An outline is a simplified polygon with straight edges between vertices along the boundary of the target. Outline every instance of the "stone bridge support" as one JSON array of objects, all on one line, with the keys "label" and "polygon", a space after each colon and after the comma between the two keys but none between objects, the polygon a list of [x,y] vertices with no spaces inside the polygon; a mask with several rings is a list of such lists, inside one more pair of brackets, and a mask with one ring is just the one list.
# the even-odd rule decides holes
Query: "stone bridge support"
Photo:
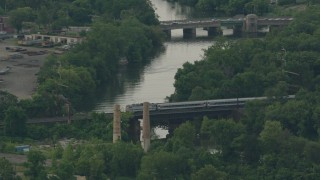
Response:
[{"label": "stone bridge support", "polygon": [[144,152],[148,152],[148,151],[150,147],[151,136],[150,135],[150,123],[149,106],[149,102],[144,102],[143,105],[143,130],[142,128],[143,133],[142,138],[143,142],[143,146]]},{"label": "stone bridge support", "polygon": [[258,19],[257,15],[253,14],[250,14],[246,16],[245,24],[243,25],[245,25],[244,28],[246,33],[257,33],[258,31]]},{"label": "stone bridge support", "polygon": [[192,38],[196,37],[196,28],[186,28],[188,29],[183,29],[183,37],[186,38]]},{"label": "stone bridge support", "polygon": [[118,142],[116,141],[121,140],[121,116],[120,105],[115,105],[114,107],[114,111],[113,116],[114,114],[113,121],[113,143]]}]

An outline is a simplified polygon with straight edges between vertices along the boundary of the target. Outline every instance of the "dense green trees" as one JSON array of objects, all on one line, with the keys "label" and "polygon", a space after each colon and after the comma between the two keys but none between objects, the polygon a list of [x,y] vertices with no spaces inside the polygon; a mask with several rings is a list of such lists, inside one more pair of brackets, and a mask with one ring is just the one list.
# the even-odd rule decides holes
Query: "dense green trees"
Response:
[{"label": "dense green trees", "polygon": [[[170,101],[202,100],[206,99],[266,96],[271,98],[264,101],[256,101],[246,104],[245,114],[240,121],[230,120],[215,120],[204,118],[200,132],[200,141],[203,147],[210,149],[212,161],[207,162],[211,166],[197,166],[192,172],[192,178],[202,177],[202,173],[220,174],[222,178],[241,179],[285,179],[314,178],[319,174],[315,171],[319,168],[318,158],[310,159],[315,153],[311,153],[319,148],[319,120],[318,116],[319,98],[319,87],[318,78],[319,43],[318,32],[320,28],[319,23],[319,6],[314,6],[296,17],[293,23],[287,28],[270,33],[265,39],[240,39],[235,41],[219,40],[216,44],[205,51],[205,55],[203,59],[194,63],[185,63],[175,76],[175,93],[170,96]],[[287,101],[284,97],[290,94],[296,94],[295,99]],[[173,137],[169,142],[176,138]],[[169,148],[165,150],[173,150]]]},{"label": "dense green trees", "polygon": [[186,173],[186,169],[188,168],[186,160],[173,153],[169,152],[159,151],[161,152],[156,152],[143,157],[141,165],[141,171],[139,174],[138,179],[146,180],[149,179],[182,179],[187,175]]},{"label": "dense green trees", "polygon": [[5,91],[0,91],[0,121],[3,121],[5,117],[5,112],[8,108],[12,106],[16,106],[18,102],[18,98],[13,95]]},{"label": "dense green trees", "polygon": [[227,179],[227,174],[223,172],[216,170],[216,168],[211,165],[206,165],[206,166],[202,168],[198,171],[196,173],[192,174],[191,179],[194,180],[209,180],[213,179],[222,180]]},{"label": "dense green trees", "polygon": [[13,27],[15,27],[18,33],[22,30],[22,26],[23,22],[25,22],[29,21],[33,19],[33,15],[32,10],[30,7],[23,7],[25,8],[20,8],[10,11],[10,23],[11,23]]},{"label": "dense green trees", "polygon": [[23,109],[15,106],[11,107],[9,107],[6,111],[4,121],[4,134],[8,136],[17,136],[21,137],[25,135],[26,131],[26,123],[27,117]]},{"label": "dense green trees", "polygon": [[107,177],[112,178],[135,178],[139,169],[141,159],[143,155],[143,151],[142,148],[136,145],[128,143],[119,142],[115,144],[108,143],[101,141],[93,140],[81,145],[77,145],[76,147],[69,145],[63,150],[63,154],[61,157],[55,156],[55,162],[53,167],[52,172],[57,175],[59,179],[72,179],[74,174],[85,176],[89,179],[106,179]]},{"label": "dense green trees", "polygon": [[[100,87],[113,81],[114,75],[117,71],[118,66],[120,59],[126,59],[130,63],[141,63],[146,61],[147,57],[151,56],[158,47],[161,46],[162,38],[162,34],[157,28],[146,26],[134,18],[131,18],[120,22],[110,23],[100,21],[94,24],[91,31],[88,33],[86,41],[65,55],[60,57],[51,57],[41,70],[38,77],[40,85],[35,97],[49,96],[54,97],[62,96],[68,99],[76,109],[82,108],[93,103],[96,87]],[[56,98],[52,103],[59,104],[59,100]]]},{"label": "dense green trees", "polygon": [[[319,142],[294,135],[277,120],[268,120],[268,116],[253,116],[264,122],[257,134],[253,134],[250,128],[251,124],[244,120],[250,117],[246,115],[240,121],[204,118],[201,124],[201,129],[197,129],[194,123],[188,121],[175,129],[173,136],[165,142],[152,141],[150,151],[145,155],[139,144],[135,145],[129,142],[120,142],[113,144],[98,140],[91,140],[80,143],[69,144],[65,149],[58,145],[52,155],[52,168],[44,167],[45,158],[40,151],[29,151],[26,175],[33,179],[43,179],[45,174],[49,173],[51,179],[74,179],[74,175],[82,175],[89,179],[105,179],[109,178],[136,179],[205,179],[214,177],[216,179],[261,179],[265,178],[278,179],[316,179],[319,175],[320,160],[317,155],[320,148]],[[265,107],[273,106],[273,102],[263,103]],[[196,132],[200,133],[197,137]]]},{"label": "dense green trees", "polygon": [[[36,5],[30,2],[18,1],[14,3],[9,1],[4,4],[9,12],[11,22],[20,32],[24,21],[37,23],[41,29],[48,33],[66,26],[77,25],[91,25],[91,30],[86,35],[86,40],[71,51],[60,57],[54,56],[49,57],[40,71],[38,78],[39,87],[31,100],[23,100],[20,102],[28,117],[56,116],[67,115],[69,111],[66,106],[70,106],[70,111],[88,109],[93,105],[98,88],[105,86],[112,82],[117,71],[120,60],[126,60],[130,63],[143,63],[147,61],[149,57],[153,55],[162,44],[164,35],[158,26],[153,26],[159,24],[151,4],[149,1],[142,0],[138,3],[135,1],[117,1],[113,0],[103,1],[75,0],[77,1],[41,1]],[[94,16],[94,23],[91,22]]]},{"label": "dense green trees", "polygon": [[2,180],[8,179],[13,179],[11,180],[19,179],[16,177],[16,173],[13,168],[13,167],[8,160],[4,158],[0,158],[0,179],[4,179]]},{"label": "dense green trees", "polygon": [[37,0],[29,1],[12,1],[7,0],[0,3],[0,8],[10,15],[11,23],[17,30],[18,32],[21,30],[23,22],[34,22],[38,24],[43,31],[48,32],[52,30],[57,30],[63,27],[85,25],[89,25],[99,17],[109,21],[125,19],[135,17],[141,22],[148,25],[155,25],[159,23],[149,1],[144,0],[134,1],[102,0],[83,0],[61,1],[41,1]]},{"label": "dense green trees", "polygon": [[184,64],[182,69],[179,69],[175,76],[175,92],[171,97],[172,101],[196,100],[218,98],[229,98],[255,96],[281,96],[294,93],[301,89],[305,89],[313,91],[317,88],[317,80],[319,75],[318,66],[318,58],[319,54],[318,49],[319,39],[317,35],[319,19],[310,17],[318,17],[319,7],[310,7],[308,13],[301,13],[289,27],[284,30],[277,33],[270,33],[265,40],[257,39],[244,39],[233,41],[220,40],[216,44],[205,51],[205,55],[202,61],[198,61],[193,64],[188,63]]},{"label": "dense green trees", "polygon": [[[5,119],[5,126],[11,136],[21,136],[25,133],[34,139],[48,139],[56,147],[53,153],[51,169],[44,166],[46,157],[39,151],[29,151],[26,174],[32,179],[46,179],[46,173],[53,174],[52,179],[73,179],[75,174],[85,176],[90,179],[213,179],[317,179],[320,175],[319,142],[320,124],[319,53],[320,22],[319,7],[309,7],[308,11],[296,17],[294,21],[288,28],[271,33],[264,39],[242,39],[234,41],[220,40],[213,46],[206,50],[203,60],[193,63],[186,63],[176,74],[175,93],[169,98],[173,101],[244,97],[253,96],[268,96],[266,100],[247,102],[242,119],[213,119],[205,117],[202,121],[189,121],[176,128],[171,138],[164,141],[152,141],[150,152],[144,154],[140,146],[129,142],[125,131],[128,126],[128,114],[122,115],[122,141],[111,145],[112,135],[112,119],[102,114],[93,114],[92,119],[87,121],[43,127],[28,126],[27,132],[22,131],[27,116],[56,115],[65,114],[64,104],[71,102],[77,109],[93,95],[95,88],[111,79],[121,58],[127,58],[129,63],[142,62],[152,53],[148,47],[155,47],[161,43],[161,36],[155,27],[145,26],[141,21],[142,15],[133,19],[132,14],[136,14],[135,7],[131,9],[123,1],[82,1],[73,1],[73,5],[81,8],[94,6],[96,11],[102,15],[102,6],[110,10],[114,7],[118,12],[103,14],[104,17],[117,17],[110,22],[108,18],[97,22],[87,37],[88,41],[80,45],[64,56],[50,58],[39,74],[39,89],[32,99],[21,101],[5,92],[0,92],[0,118]],[[68,145],[64,150],[56,141],[63,137],[75,137],[86,140],[79,144]],[[8,162],[0,158],[1,175],[12,177],[14,174]],[[295,99],[288,100],[284,97],[289,94],[295,94]],[[247,1],[232,1],[233,4],[243,3]],[[21,5],[23,1],[15,1],[16,5]],[[14,126],[10,123],[18,121]]]},{"label": "dense green trees", "polygon": [[27,156],[28,161],[26,162],[25,166],[27,169],[24,174],[30,178],[30,179],[34,180],[47,179],[47,173],[45,169],[45,165],[46,157],[39,151],[30,151]]}]

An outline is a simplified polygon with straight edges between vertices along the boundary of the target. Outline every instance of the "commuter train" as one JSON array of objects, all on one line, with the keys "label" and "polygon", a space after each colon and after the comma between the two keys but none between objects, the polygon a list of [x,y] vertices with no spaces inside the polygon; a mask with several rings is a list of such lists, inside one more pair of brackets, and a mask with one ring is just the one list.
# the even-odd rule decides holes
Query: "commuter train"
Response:
[{"label": "commuter train", "polygon": [[[234,107],[243,106],[247,101],[258,100],[264,100],[268,98],[266,97],[250,97],[248,98],[242,98],[222,99],[213,100],[195,101],[182,102],[164,103],[150,103],[149,106],[149,111],[155,111],[174,110],[192,109],[199,108],[206,108],[229,107]],[[126,112],[134,112],[132,113],[138,112],[142,112],[143,110],[143,103],[138,104],[126,105]],[[296,97],[294,95],[290,95],[283,98],[292,99]]]}]

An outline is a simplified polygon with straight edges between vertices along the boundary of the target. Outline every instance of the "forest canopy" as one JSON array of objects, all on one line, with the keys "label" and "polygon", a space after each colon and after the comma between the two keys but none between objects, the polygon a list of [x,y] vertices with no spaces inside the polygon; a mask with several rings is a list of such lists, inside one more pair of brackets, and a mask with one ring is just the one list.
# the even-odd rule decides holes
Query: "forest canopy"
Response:
[{"label": "forest canopy", "polygon": [[[237,39],[233,40],[221,38],[212,46],[204,51],[203,59],[194,63],[185,63],[175,76],[175,93],[169,97],[169,101],[182,101],[259,96],[265,96],[269,99],[251,101],[246,104],[244,109],[236,109],[235,113],[241,114],[240,118],[216,118],[204,117],[193,119],[189,118],[179,125],[168,123],[169,135],[163,140],[152,139],[149,151],[145,153],[138,142],[134,144],[126,131],[129,126],[131,113],[121,113],[121,141],[112,144],[112,118],[103,113],[93,113],[91,118],[84,121],[77,121],[70,124],[40,125],[26,125],[27,117],[66,115],[65,103],[79,108],[90,101],[97,87],[111,79],[121,58],[126,57],[130,63],[143,63],[152,52],[150,48],[161,46],[161,33],[157,27],[148,25],[139,14],[126,8],[126,2],[135,6],[133,1],[95,1],[77,0],[79,1],[53,1],[57,3],[68,3],[97,5],[95,11],[102,14],[98,7],[104,8],[125,9],[102,15],[110,18],[100,19],[94,22],[86,37],[87,41],[77,46],[65,55],[50,57],[39,74],[39,87],[32,100],[19,100],[9,93],[0,91],[0,119],[4,119],[0,147],[1,152],[14,152],[14,143],[29,142],[37,144],[41,141],[49,142],[54,146],[49,150],[32,149],[27,156],[27,162],[23,164],[24,176],[31,179],[75,179],[75,175],[84,176],[88,179],[184,179],[188,180],[235,179],[318,179],[320,175],[320,140],[320,91],[319,87],[320,63],[320,6],[310,6],[302,13],[296,15],[293,22],[286,28],[273,30],[264,38]],[[0,158],[0,176],[9,179],[20,179],[9,161]],[[64,147],[58,143],[59,139],[72,137],[77,140]],[[10,1],[12,5],[30,11],[24,6],[26,1]],[[287,95],[295,95],[293,99],[286,99]],[[46,165],[46,159],[50,159],[51,166]],[[129,14],[138,14],[138,18]],[[40,4],[47,1],[36,1]],[[104,4],[115,5],[104,7]]]},{"label": "forest canopy", "polygon": [[319,73],[319,46],[320,48],[319,34],[320,28],[319,7],[310,7],[308,11],[300,13],[288,27],[282,30],[276,30],[268,34],[265,39],[246,39],[230,40],[222,39],[218,41],[211,47],[205,50],[203,59],[192,64],[188,63],[184,64],[182,68],[178,70],[175,76],[175,93],[169,98],[173,101],[200,100],[222,98],[250,97],[259,96],[280,96],[294,94],[300,90],[315,91],[320,87],[318,83]]}]

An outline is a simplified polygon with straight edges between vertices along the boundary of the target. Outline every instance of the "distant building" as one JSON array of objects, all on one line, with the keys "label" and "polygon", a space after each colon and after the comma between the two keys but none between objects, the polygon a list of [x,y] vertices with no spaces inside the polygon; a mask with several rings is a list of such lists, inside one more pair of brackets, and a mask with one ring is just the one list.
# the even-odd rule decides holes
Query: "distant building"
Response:
[{"label": "distant building", "polygon": [[0,16],[0,32],[13,33],[15,32],[14,28],[11,27],[9,23],[9,17],[5,16]]},{"label": "distant building", "polygon": [[83,40],[83,38],[79,37],[60,36],[51,35],[33,34],[29,34],[31,35],[24,35],[24,40],[25,42],[29,42],[37,40],[39,40],[51,42],[55,44],[77,44],[82,42]]},{"label": "distant building", "polygon": [[74,33],[86,32],[90,31],[90,27],[82,26],[70,26],[67,28],[62,28],[62,31],[67,32],[76,32]]}]

